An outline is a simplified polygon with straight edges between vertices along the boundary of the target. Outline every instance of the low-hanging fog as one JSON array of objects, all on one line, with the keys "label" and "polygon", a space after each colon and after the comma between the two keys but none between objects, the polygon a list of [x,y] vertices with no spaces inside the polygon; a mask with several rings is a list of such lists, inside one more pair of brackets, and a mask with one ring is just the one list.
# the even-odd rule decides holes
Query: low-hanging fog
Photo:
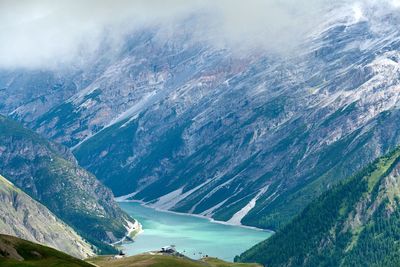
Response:
[{"label": "low-hanging fog", "polygon": [[8,0],[0,0],[0,68],[6,69],[13,68],[53,68],[83,61],[89,56],[94,55],[102,42],[109,42],[117,49],[126,34],[150,25],[160,25],[174,31],[180,31],[180,22],[185,18],[201,14],[201,19],[193,30],[197,38],[203,38],[212,44],[245,49],[263,49],[276,53],[286,52],[295,49],[310,32],[318,28],[322,23],[326,23],[333,10],[340,8],[348,10],[355,20],[367,19],[365,14],[370,6],[393,9],[400,6],[400,0],[362,0],[358,1],[310,0],[251,0],[247,1],[239,0],[115,0],[22,0],[18,1]]}]

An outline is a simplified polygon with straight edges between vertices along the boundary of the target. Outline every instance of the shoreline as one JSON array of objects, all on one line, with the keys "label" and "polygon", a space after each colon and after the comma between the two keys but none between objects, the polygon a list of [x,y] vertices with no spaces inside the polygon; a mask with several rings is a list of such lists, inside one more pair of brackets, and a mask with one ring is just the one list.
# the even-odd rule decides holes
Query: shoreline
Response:
[{"label": "shoreline", "polygon": [[207,219],[209,221],[213,223],[221,224],[229,226],[233,226],[238,227],[249,229],[266,232],[273,234],[276,232],[268,229],[264,229],[252,226],[249,226],[241,224],[235,224],[229,223],[225,221],[219,221],[207,216],[196,214],[185,213],[167,210],[162,209],[155,207],[152,206],[143,201],[139,200],[131,200],[121,199],[115,198],[116,202],[119,203],[138,203],[143,206],[157,211],[162,212],[178,215],[189,216],[203,219]]},{"label": "shoreline", "polygon": [[[113,243],[110,244],[114,246],[125,243],[128,236],[131,240],[127,241],[130,242],[134,241],[135,238],[144,231],[142,226],[138,220],[133,218],[135,221],[133,224],[127,221],[128,225],[127,230],[127,234],[119,240]],[[131,235],[134,234],[133,236]]]}]

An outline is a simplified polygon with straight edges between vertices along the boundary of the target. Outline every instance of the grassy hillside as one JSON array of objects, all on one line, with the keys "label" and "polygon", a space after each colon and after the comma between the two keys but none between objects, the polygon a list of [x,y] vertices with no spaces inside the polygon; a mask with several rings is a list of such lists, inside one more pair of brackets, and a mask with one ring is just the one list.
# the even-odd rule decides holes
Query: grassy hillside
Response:
[{"label": "grassy hillside", "polygon": [[14,237],[6,235],[0,235],[0,266],[3,267],[67,267],[88,267],[92,266],[103,267],[262,267],[258,264],[248,263],[233,263],[227,262],[214,258],[205,258],[201,260],[193,260],[188,258],[169,255],[156,255],[144,254],[116,259],[112,256],[101,256],[89,259],[85,262],[58,251],[54,249],[27,241]]},{"label": "grassy hillside", "polygon": [[257,264],[231,263],[220,260],[213,258],[207,258],[200,260],[192,260],[188,258],[172,256],[168,255],[154,255],[144,254],[140,255],[119,259],[114,259],[111,257],[98,257],[87,261],[101,267],[261,267]]},{"label": "grassy hillside", "polygon": [[64,266],[73,267],[91,267],[92,265],[51,248],[13,237],[5,235],[0,235],[0,266],[5,267],[60,267]]},{"label": "grassy hillside", "polygon": [[380,158],[357,174],[331,189],[313,202],[298,216],[289,224],[269,239],[257,245],[244,253],[235,260],[246,262],[260,262],[270,267],[277,266],[400,266],[400,212],[400,148]]},{"label": "grassy hillside", "polygon": [[26,193],[43,204],[65,222],[71,226],[87,240],[98,248],[98,252],[110,254],[116,252],[114,248],[106,244],[117,241],[126,234],[126,221],[133,220],[121,210],[114,200],[111,191],[105,187],[91,174],[79,166],[73,156],[67,148],[50,142],[33,132],[23,127],[19,124],[4,117],[0,116],[0,172]]}]

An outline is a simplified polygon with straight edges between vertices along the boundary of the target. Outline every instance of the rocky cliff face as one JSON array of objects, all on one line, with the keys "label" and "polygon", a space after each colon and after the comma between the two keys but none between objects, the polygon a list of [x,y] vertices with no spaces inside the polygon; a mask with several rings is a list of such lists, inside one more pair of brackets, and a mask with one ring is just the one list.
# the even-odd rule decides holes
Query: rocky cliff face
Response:
[{"label": "rocky cliff face", "polygon": [[133,221],[118,206],[114,201],[112,193],[97,180],[94,176],[83,169],[78,165],[69,151],[59,145],[54,145],[33,132],[22,127],[19,124],[0,116],[0,170],[15,184],[35,199],[39,201],[72,227],[87,240],[98,248],[100,252],[106,253],[113,250],[105,243],[112,243],[123,237],[127,231],[128,221]]},{"label": "rocky cliff face", "polygon": [[14,186],[11,182],[0,176],[0,199],[1,203],[0,210],[0,233],[19,237],[23,239],[42,244],[55,248],[78,258],[85,258],[94,255],[91,245],[82,239],[74,230],[59,219],[44,206],[31,198],[26,194]]},{"label": "rocky cliff face", "polygon": [[[85,75],[95,78],[67,100],[29,122],[30,127],[52,139],[72,148],[81,165],[90,170],[119,196],[128,194],[132,198],[146,201],[157,207],[183,212],[200,214],[222,220],[275,229],[286,223],[317,195],[396,146],[400,141],[399,128],[396,122],[399,118],[399,44],[398,18],[392,14],[375,18],[373,14],[364,14],[369,20],[355,20],[351,9],[341,9],[327,15],[326,23],[310,34],[296,55],[271,55],[258,50],[238,57],[229,49],[220,49],[193,37],[191,23],[183,22],[181,31],[165,36],[153,28],[133,33],[127,40],[124,48],[116,57],[107,57],[104,70],[85,68]],[[13,117],[24,120],[23,112]]]},{"label": "rocky cliff face", "polygon": [[48,71],[24,71],[2,71],[0,74],[0,97],[2,100],[0,106],[1,114],[11,114],[20,115],[20,119],[27,122],[31,121],[36,117],[48,111],[53,106],[63,102],[77,92],[77,85],[74,83],[72,75],[66,73],[62,75],[58,75]]}]

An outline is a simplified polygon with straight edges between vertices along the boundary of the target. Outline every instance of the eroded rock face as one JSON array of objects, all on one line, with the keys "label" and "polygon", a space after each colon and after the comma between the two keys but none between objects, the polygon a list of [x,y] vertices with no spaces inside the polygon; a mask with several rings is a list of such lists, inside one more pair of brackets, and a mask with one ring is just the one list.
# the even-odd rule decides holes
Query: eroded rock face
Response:
[{"label": "eroded rock face", "polygon": [[[200,214],[227,221],[257,198],[255,205],[241,218],[242,223],[263,227],[278,228],[296,214],[312,199],[341,179],[361,168],[399,143],[399,128],[396,122],[399,118],[399,41],[398,20],[395,16],[354,22],[345,11],[329,15],[326,24],[309,36],[298,54],[282,57],[258,51],[239,56],[228,49],[220,49],[191,37],[190,22],[182,26],[184,30],[161,38],[153,28],[132,34],[119,54],[102,61],[100,67],[86,68],[81,76],[92,78],[67,100],[36,117],[27,124],[49,138],[72,148],[81,165],[91,171],[119,196],[136,192],[130,197],[152,203],[156,206],[183,212]],[[23,115],[13,114],[23,120]]]},{"label": "eroded rock face", "polygon": [[94,255],[94,252],[90,244],[83,240],[74,230],[59,219],[43,205],[37,202],[24,193],[3,177],[0,175],[0,200],[2,204],[0,206],[0,233],[19,237],[20,238],[52,247],[78,258],[86,258]]},{"label": "eroded rock face", "polygon": [[[179,80],[181,84],[174,83],[174,75],[167,75],[167,79],[153,95],[161,97],[145,105],[133,104],[131,112],[115,114],[110,124],[101,124],[106,128],[84,142],[73,150],[79,161],[112,188],[115,194],[120,195],[137,192],[132,198],[148,201],[159,207],[180,211],[206,215],[221,220],[229,220],[257,196],[257,203],[242,219],[243,223],[265,227],[277,228],[304,207],[307,202],[340,179],[349,175],[399,143],[399,129],[395,122],[399,116],[398,109],[398,66],[396,62],[398,44],[390,39],[386,44],[381,43],[364,50],[353,44],[364,38],[372,42],[381,36],[371,34],[367,23],[348,25],[338,23],[328,30],[314,36],[307,54],[282,61],[257,57],[228,61],[225,51],[218,51],[219,55],[210,66],[201,61],[202,55],[193,59],[196,63],[191,76]],[[86,109],[74,99],[76,111],[90,112],[91,108]],[[98,100],[99,106],[108,103],[99,96]],[[115,90],[106,86],[104,90],[109,95]],[[141,87],[131,91],[142,95]],[[391,47],[390,51],[383,52],[382,47]],[[75,122],[88,118],[83,116]]]},{"label": "eroded rock face", "polygon": [[62,74],[57,74],[50,71],[3,71],[0,74],[0,99],[2,99],[0,106],[0,110],[2,114],[13,114],[24,121],[29,122],[46,112],[53,106],[63,102],[77,92],[77,86],[78,82],[73,82],[73,75],[67,72]]}]

